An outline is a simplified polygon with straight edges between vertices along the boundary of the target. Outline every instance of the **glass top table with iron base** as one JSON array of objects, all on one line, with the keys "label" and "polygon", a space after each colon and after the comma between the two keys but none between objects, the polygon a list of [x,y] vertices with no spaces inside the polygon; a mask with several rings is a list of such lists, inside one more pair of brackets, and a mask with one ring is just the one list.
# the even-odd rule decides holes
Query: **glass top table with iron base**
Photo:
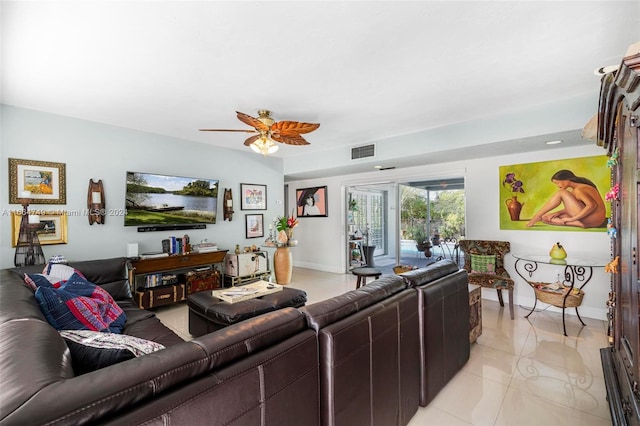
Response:
[{"label": "glass top table with iron base", "polygon": [[576,314],[581,324],[586,326],[579,314],[578,307],[581,303],[581,298],[579,303],[569,306],[567,302],[569,298],[576,295],[575,288],[578,292],[577,295],[583,295],[583,289],[593,276],[593,267],[604,267],[608,261],[574,257],[568,257],[562,260],[552,259],[548,255],[512,254],[516,258],[515,267],[516,273],[530,285],[534,290],[535,300],[534,305],[531,310],[524,318],[528,318],[534,311],[542,291],[535,286],[538,284],[530,280],[540,264],[546,264],[550,265],[564,267],[564,276],[561,283],[564,288],[559,292],[557,301],[541,301],[563,309],[562,310],[563,332],[567,337],[565,318],[565,309],[568,307],[575,307]]}]

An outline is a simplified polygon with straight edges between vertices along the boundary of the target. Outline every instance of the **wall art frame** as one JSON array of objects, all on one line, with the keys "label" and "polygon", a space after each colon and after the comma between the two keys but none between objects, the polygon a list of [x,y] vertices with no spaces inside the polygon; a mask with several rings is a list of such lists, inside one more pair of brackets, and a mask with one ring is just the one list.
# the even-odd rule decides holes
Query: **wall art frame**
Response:
[{"label": "wall art frame", "polygon": [[267,185],[256,184],[240,183],[241,203],[241,210],[267,210]]},{"label": "wall art frame", "polygon": [[[40,220],[41,228],[36,232],[41,245],[68,244],[67,224],[68,218],[66,211],[43,211],[34,209],[28,211],[29,215],[38,215]],[[12,235],[12,247],[16,247],[19,236],[22,214],[11,211]]]},{"label": "wall art frame", "polygon": [[[9,204],[22,204],[18,199],[25,198],[29,198],[32,204],[66,204],[66,165],[63,163],[9,158]],[[30,193],[28,197],[24,195],[28,192]]]},{"label": "wall art frame", "polygon": [[264,225],[263,214],[246,214],[245,216],[246,238],[258,238],[264,236]]},{"label": "wall art frame", "polygon": [[[608,157],[604,155],[584,157],[499,166],[499,215],[500,229],[507,230],[583,232],[606,232],[606,218],[611,217],[611,203],[607,202],[606,195],[610,187],[610,170],[607,166]],[[564,224],[549,218],[560,214],[564,207],[563,202],[547,211],[550,201],[560,189],[552,180],[554,177],[579,183],[589,182],[594,185],[600,199],[598,203],[602,215],[597,224],[578,226],[570,221]],[[545,213],[549,215],[545,218],[539,217]],[[573,193],[573,188],[568,188],[568,192]]]},{"label": "wall art frame", "polygon": [[319,186],[321,187],[300,188],[296,190],[297,210],[297,217],[328,217],[327,186]]}]

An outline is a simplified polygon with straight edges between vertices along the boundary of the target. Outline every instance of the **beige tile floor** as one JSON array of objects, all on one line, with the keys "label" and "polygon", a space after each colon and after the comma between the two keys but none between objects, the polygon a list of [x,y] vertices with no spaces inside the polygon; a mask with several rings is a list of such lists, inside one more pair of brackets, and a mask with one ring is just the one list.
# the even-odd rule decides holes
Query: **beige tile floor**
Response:
[{"label": "beige tile floor", "polygon": [[[508,310],[501,309],[498,303],[483,298],[483,333],[472,347],[469,361],[463,368],[427,407],[421,407],[411,421],[409,426],[436,425],[516,426],[521,425],[541,426],[545,425],[570,426],[611,425],[599,353],[599,349],[606,346],[606,326],[604,321],[583,318],[587,326],[582,328],[575,316],[567,315],[567,338],[562,333],[562,319],[559,313],[543,311],[533,313],[527,320],[523,316],[529,311],[517,307],[515,320],[510,320]],[[338,274],[295,268],[290,286],[307,291],[309,304],[355,289],[355,277],[349,274]],[[185,339],[192,339],[188,331],[188,319],[186,302],[161,308],[156,311],[162,321]]]}]

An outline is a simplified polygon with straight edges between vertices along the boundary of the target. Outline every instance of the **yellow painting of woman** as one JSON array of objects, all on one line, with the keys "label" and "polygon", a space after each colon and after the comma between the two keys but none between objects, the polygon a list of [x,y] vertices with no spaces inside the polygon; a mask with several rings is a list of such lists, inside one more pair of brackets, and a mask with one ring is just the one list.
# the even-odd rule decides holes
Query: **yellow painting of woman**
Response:
[{"label": "yellow painting of woman", "polygon": [[605,200],[605,194],[610,188],[610,169],[606,167],[607,156],[589,157],[505,166],[500,166],[501,186],[500,229],[587,231],[606,231],[607,219],[610,215],[610,205]]}]

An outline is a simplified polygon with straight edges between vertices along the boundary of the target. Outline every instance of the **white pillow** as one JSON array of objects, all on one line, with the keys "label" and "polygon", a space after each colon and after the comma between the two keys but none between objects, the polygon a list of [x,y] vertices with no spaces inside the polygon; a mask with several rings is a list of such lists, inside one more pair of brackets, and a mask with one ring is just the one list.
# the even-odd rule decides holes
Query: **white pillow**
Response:
[{"label": "white pillow", "polygon": [[64,264],[54,263],[48,263],[43,270],[43,274],[55,277],[65,281],[69,279],[74,273],[78,273],[80,276],[84,277],[84,275],[74,268]]}]

